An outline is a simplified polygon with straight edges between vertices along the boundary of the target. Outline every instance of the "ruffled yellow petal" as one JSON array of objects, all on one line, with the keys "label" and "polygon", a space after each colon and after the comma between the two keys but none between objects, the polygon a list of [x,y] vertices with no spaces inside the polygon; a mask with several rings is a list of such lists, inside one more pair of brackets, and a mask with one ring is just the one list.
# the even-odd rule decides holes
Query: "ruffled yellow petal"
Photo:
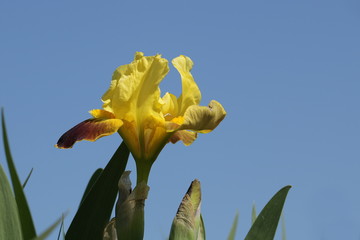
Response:
[{"label": "ruffled yellow petal", "polygon": [[125,120],[129,122],[136,122],[137,125],[141,125],[144,119],[151,117],[158,120],[163,119],[161,113],[162,101],[160,97],[160,90],[158,86],[169,70],[167,60],[158,55],[145,57],[142,53],[136,53],[135,57],[133,62],[127,65],[124,65],[116,69],[113,75],[113,79],[110,87],[106,93],[102,96],[104,110],[114,113],[117,118]]},{"label": "ruffled yellow petal", "polygon": [[[113,79],[109,90],[103,95],[102,99],[104,103],[103,107],[106,111],[114,113],[115,117],[122,120],[125,124],[118,131],[135,157],[139,159],[146,159],[152,149],[157,147],[153,145],[158,142],[164,142],[164,135],[169,135],[163,127],[165,121],[163,110],[164,101],[160,97],[160,92],[159,85],[168,72],[169,69],[167,60],[158,55],[145,57],[142,53],[136,53],[133,63],[117,68],[113,75]],[[156,129],[162,126],[162,134]]]},{"label": "ruffled yellow petal", "polygon": [[58,148],[71,148],[75,143],[75,142],[83,140],[94,141],[104,136],[110,135],[118,131],[118,129],[122,126],[123,122],[119,119],[109,119],[93,118],[84,121],[78,124],[72,128],[62,135],[55,146]]},{"label": "ruffled yellow petal", "polygon": [[170,142],[175,143],[179,141],[180,140],[187,146],[192,144],[193,142],[197,137],[197,133],[192,131],[183,130],[179,130],[179,131],[174,132],[171,136],[169,140]]},{"label": "ruffled yellow petal", "polygon": [[183,115],[188,107],[193,105],[197,105],[200,103],[201,99],[201,93],[196,83],[193,78],[192,74],[190,72],[193,66],[193,62],[190,58],[183,55],[180,55],[180,56],[172,60],[172,63],[176,69],[177,69],[181,76],[182,82],[182,93],[178,99],[179,109],[178,115]]},{"label": "ruffled yellow petal", "polygon": [[217,127],[218,124],[223,120],[226,115],[226,112],[220,103],[212,99],[208,107],[194,105],[189,107],[186,111],[183,117],[183,123],[178,124],[174,122],[169,123],[165,124],[168,131],[173,131],[185,129],[196,131],[202,133],[206,133],[210,132]]}]

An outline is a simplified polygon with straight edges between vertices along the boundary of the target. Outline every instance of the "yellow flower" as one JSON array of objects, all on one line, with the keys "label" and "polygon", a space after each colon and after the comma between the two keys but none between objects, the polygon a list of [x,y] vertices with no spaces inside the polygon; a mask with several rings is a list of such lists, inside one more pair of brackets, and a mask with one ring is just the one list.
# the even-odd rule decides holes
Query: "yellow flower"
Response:
[{"label": "yellow flower", "polygon": [[56,146],[60,148],[71,148],[75,142],[83,140],[94,141],[101,137],[118,132],[125,142],[137,162],[146,162],[151,165],[166,143],[170,142],[175,143],[181,139],[185,145],[189,145],[197,138],[197,132],[204,133],[210,132],[222,121],[226,114],[221,104],[216,101],[211,101],[208,107],[198,105],[201,99],[201,93],[190,72],[193,66],[192,59],[182,55],[172,60],[172,63],[181,75],[182,83],[182,93],[179,98],[167,92],[161,99],[159,85],[169,71],[168,61],[159,55],[151,56],[144,56],[143,53],[137,52],[132,63],[118,67],[113,75],[110,87],[102,97],[103,109],[90,110],[90,114],[94,117],[77,125],[62,135]]}]

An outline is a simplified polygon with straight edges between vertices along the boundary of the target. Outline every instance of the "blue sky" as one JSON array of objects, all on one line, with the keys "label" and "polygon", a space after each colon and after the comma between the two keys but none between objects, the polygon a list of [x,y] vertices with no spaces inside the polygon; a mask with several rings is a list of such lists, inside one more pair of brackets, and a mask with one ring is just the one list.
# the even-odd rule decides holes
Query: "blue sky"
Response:
[{"label": "blue sky", "polygon": [[[42,231],[64,212],[69,212],[65,222],[66,227],[70,224],[88,180],[95,168],[104,167],[121,141],[118,135],[103,138],[94,143],[80,141],[72,150],[60,150],[53,147],[60,135],[79,122],[89,117],[87,111],[101,106],[100,98],[109,86],[112,73],[117,66],[130,63],[136,51],[142,51],[147,55],[161,54],[169,60],[181,54],[191,57],[195,64],[192,72],[202,92],[202,105],[207,105],[210,100],[215,99],[222,103],[229,115],[213,133],[200,135],[193,145],[186,147],[180,143],[167,145],[153,166],[149,182],[151,188],[146,205],[146,224],[145,239],[166,239],[173,218],[183,195],[194,178],[201,180],[203,197],[202,207],[208,239],[225,239],[237,209],[240,213],[237,239],[243,239],[250,226],[251,206],[255,202],[259,211],[277,190],[286,185],[292,185],[284,210],[288,239],[360,239],[359,147],[360,125],[360,29],[360,3],[354,0],[332,1],[274,1],[135,1],[105,1],[101,3],[93,1],[4,1],[0,2],[0,80],[0,105],[4,107],[12,150],[21,178],[25,178],[32,167],[34,172],[26,188],[26,192],[38,232]],[[169,91],[179,96],[181,89],[180,77],[174,67],[161,85],[162,93]],[[131,158],[128,166],[135,180],[134,162]],[[1,148],[0,162],[5,165],[4,154]]]}]

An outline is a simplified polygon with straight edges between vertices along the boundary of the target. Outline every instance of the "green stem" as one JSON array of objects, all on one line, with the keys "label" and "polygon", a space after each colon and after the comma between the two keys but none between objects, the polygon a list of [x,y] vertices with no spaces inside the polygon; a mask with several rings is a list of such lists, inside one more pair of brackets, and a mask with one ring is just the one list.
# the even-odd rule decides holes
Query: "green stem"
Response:
[{"label": "green stem", "polygon": [[138,161],[136,162],[137,176],[137,185],[142,182],[146,182],[144,183],[147,184],[151,168],[152,165],[150,161]]}]

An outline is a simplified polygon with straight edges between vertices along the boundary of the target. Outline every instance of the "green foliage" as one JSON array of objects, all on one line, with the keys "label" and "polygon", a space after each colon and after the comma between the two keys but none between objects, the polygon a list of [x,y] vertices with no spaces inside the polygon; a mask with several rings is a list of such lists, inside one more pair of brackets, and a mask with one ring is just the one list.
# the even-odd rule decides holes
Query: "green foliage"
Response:
[{"label": "green foliage", "polygon": [[100,168],[96,170],[91,177],[87,185],[81,200],[80,202],[80,206],[82,202],[83,202],[87,195],[90,191],[92,187],[100,176],[103,171],[103,170],[104,169]]},{"label": "green foliage", "polygon": [[61,219],[56,222],[51,226],[42,234],[37,237],[31,214],[23,189],[31,176],[32,170],[30,172],[23,185],[21,185],[11,154],[7,134],[4,113],[2,108],[1,114],[3,138],[5,153],[12,182],[13,191],[11,191],[10,184],[0,163],[0,235],[0,239],[23,240],[44,240],[54,229],[59,223]]},{"label": "green foliage", "polygon": [[23,239],[21,230],[21,226],[15,199],[14,197],[8,180],[1,165],[0,166],[0,223],[0,239],[6,239],[21,240]]},{"label": "green foliage", "polygon": [[[119,191],[119,198],[117,206],[116,217],[108,224],[107,235],[109,240],[118,239],[139,239],[143,239],[144,221],[144,211],[145,201],[149,188],[146,184],[140,183],[132,191],[129,177],[124,183],[122,188],[119,181],[125,170],[130,152],[123,142],[116,151],[104,169],[97,169],[92,176],[85,190],[78,210],[67,232],[63,237],[67,240],[83,240],[94,239],[103,240],[104,230],[109,221],[116,198]],[[2,125],[4,148],[12,183],[11,185],[1,165],[0,166],[0,239],[23,240],[45,240],[58,225],[63,222],[63,217],[59,219],[40,235],[36,236],[35,229],[23,189],[31,176],[33,170],[31,170],[23,185],[20,182],[11,154],[6,129],[4,115],[2,110]],[[194,180],[183,198],[173,222],[170,233],[170,240],[206,240],[203,218],[200,212],[201,200],[201,190],[199,180]],[[245,240],[273,240],[281,216],[282,223],[282,240],[286,240],[285,223],[282,211],[290,186],[286,186],[276,193],[263,209],[257,217],[255,204],[252,209],[252,225]],[[234,240],[240,214],[236,213],[229,235],[227,240]],[[63,223],[60,228],[59,237],[63,231]]]},{"label": "green foliage", "polygon": [[9,170],[12,183],[13,190],[14,192],[18,210],[20,214],[20,218],[22,233],[24,239],[31,239],[36,237],[36,233],[35,229],[28,204],[23,191],[23,187],[19,179],[12,157],[10,150],[6,129],[4,114],[4,112],[2,109],[2,123],[3,139],[6,158]]},{"label": "green foliage", "polygon": [[129,155],[129,151],[124,143],[122,143],[114,154],[105,168],[101,173],[82,202],[66,234],[66,239],[69,240],[77,239],[75,240],[102,239],[103,232],[106,225],[109,221],[116,197],[118,189],[117,185],[121,176],[125,169]]},{"label": "green foliage", "polygon": [[239,216],[239,213],[237,212],[234,219],[229,235],[227,239],[230,240],[234,240],[235,238],[237,228]]},{"label": "green foliage", "polygon": [[287,194],[291,186],[286,186],[276,193],[270,201],[266,205],[260,213],[252,226],[245,239],[246,240],[273,240],[277,227],[279,220],[283,207]]},{"label": "green foliage", "polygon": [[63,217],[61,217],[46,230],[40,235],[33,239],[34,240],[45,240],[55,229],[63,220]]}]

